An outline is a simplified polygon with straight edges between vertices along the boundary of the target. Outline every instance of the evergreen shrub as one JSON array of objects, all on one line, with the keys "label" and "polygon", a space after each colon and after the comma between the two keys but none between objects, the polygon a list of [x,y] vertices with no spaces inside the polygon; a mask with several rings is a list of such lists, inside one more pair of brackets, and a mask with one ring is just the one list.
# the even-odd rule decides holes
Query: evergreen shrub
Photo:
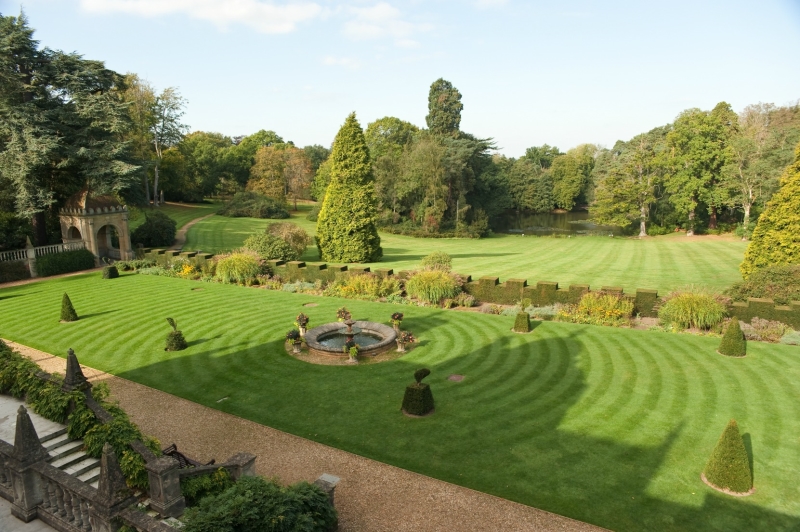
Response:
[{"label": "evergreen shrub", "polygon": [[800,264],[773,264],[754,270],[746,280],[733,284],[725,293],[735,301],[745,301],[749,298],[766,298],[774,300],[776,304],[787,305],[793,300],[800,301]]},{"label": "evergreen shrub", "polygon": [[103,267],[102,274],[102,279],[113,279],[119,277],[119,272],[116,266],[110,265],[106,265],[108,266]]},{"label": "evergreen shrub", "polygon": [[767,203],[763,212],[759,217],[750,242],[746,250],[740,270],[744,278],[748,279],[756,270],[775,264],[800,264],[800,143],[795,149],[795,160],[786,170],[780,181],[780,188]]},{"label": "evergreen shrub", "polygon": [[406,281],[405,286],[408,296],[412,297],[431,304],[438,304],[444,299],[451,299],[456,298],[461,291],[461,282],[454,276],[446,272],[439,270],[430,270],[428,271],[421,271],[413,275]]},{"label": "evergreen shrub", "polygon": [[437,270],[446,272],[450,272],[452,268],[452,259],[450,255],[441,251],[435,251],[422,259],[421,265],[424,270]]},{"label": "evergreen shrub", "polygon": [[223,256],[218,256],[216,263],[215,277],[222,282],[228,284],[243,284],[247,285],[252,284],[261,272],[261,264],[258,256],[255,252],[244,250]]},{"label": "evergreen shrub", "polygon": [[321,488],[305,482],[283,487],[273,480],[269,480],[256,476],[246,476],[240,478],[235,484],[218,495],[203,497],[196,507],[188,509],[184,515],[184,532],[262,532],[267,530],[293,532],[331,532],[337,529],[338,519],[337,514],[327,495]]},{"label": "evergreen shrub", "polygon": [[243,191],[235,194],[233,198],[218,211],[218,214],[230,217],[247,217],[267,219],[288,219],[290,216],[284,204],[276,200],[252,191]]},{"label": "evergreen shrub", "polygon": [[523,333],[530,332],[531,329],[530,316],[527,312],[520,312],[516,315],[515,322],[513,327],[513,331]]},{"label": "evergreen shrub", "polygon": [[166,342],[165,351],[178,351],[186,349],[188,345],[181,331],[177,329],[177,321],[171,318],[166,318],[173,330],[169,332],[166,338]]},{"label": "evergreen shrub", "polygon": [[8,283],[30,278],[30,273],[26,263],[22,261],[4,261],[0,263],[0,283]]},{"label": "evergreen shrub", "polygon": [[681,329],[692,328],[707,330],[722,322],[726,314],[726,307],[719,295],[701,288],[691,287],[690,288],[673,292],[665,298],[665,302],[659,310],[658,315],[661,322],[666,325],[672,325]]},{"label": "evergreen shrub", "polygon": [[36,258],[36,270],[39,276],[44,277],[84,270],[95,268],[95,258],[91,251],[84,249],[76,250],[44,255]]},{"label": "evergreen shrub", "polygon": [[282,239],[271,234],[266,234],[260,233],[249,236],[243,243],[243,248],[257,253],[261,259],[268,260],[294,261],[298,259],[299,255],[295,249],[288,243]]},{"label": "evergreen shrub", "polygon": [[715,447],[703,472],[705,479],[715,487],[737,493],[748,493],[753,486],[752,472],[748,455],[736,421],[732,419],[725,429]]},{"label": "evergreen shrub", "polygon": [[140,244],[145,247],[162,247],[172,245],[175,240],[177,229],[177,223],[164,212],[157,210],[145,212],[145,221],[131,233],[131,242],[134,246]]},{"label": "evergreen shrub", "polygon": [[71,322],[76,321],[79,319],[77,314],[75,310],[67,293],[64,293],[62,300],[60,319],[63,322]]},{"label": "evergreen shrub", "polygon": [[234,482],[227,470],[219,467],[216,471],[198,476],[185,478],[180,479],[181,494],[185,497],[187,506],[194,506],[203,498],[209,496],[215,496],[220,494],[234,485]]},{"label": "evergreen shrub", "polygon": [[420,382],[431,373],[428,368],[423,368],[416,371],[414,375],[416,382],[407,386],[403,400],[402,409],[405,413],[413,415],[422,416],[426,415],[432,412],[434,408],[434,401],[431,390],[428,384]]},{"label": "evergreen shrub", "polygon": [[[297,258],[301,257],[313,239],[305,230],[291,222],[277,222],[269,225],[266,230],[267,233],[279,238],[288,244],[294,251]],[[296,259],[281,259],[284,260],[298,260]]]},{"label": "evergreen shrub", "polygon": [[746,341],[741,329],[738,319],[734,317],[730,322],[724,334],[718,349],[719,353],[727,356],[736,357],[742,357],[746,355]]}]

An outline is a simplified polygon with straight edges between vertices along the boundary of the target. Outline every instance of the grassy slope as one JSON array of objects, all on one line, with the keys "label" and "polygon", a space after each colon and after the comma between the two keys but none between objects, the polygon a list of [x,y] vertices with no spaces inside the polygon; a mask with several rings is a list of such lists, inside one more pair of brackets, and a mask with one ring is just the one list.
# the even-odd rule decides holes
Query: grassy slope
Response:
[{"label": "grassy slope", "polygon": [[[298,435],[428,475],[617,530],[787,530],[800,526],[800,489],[795,479],[800,458],[800,348],[751,342],[746,359],[730,359],[714,353],[720,339],[544,322],[529,336],[509,333],[514,318],[325,298],[130,274],[105,282],[97,274],[53,280],[0,291],[0,335],[62,356],[72,346],[83,363]],[[297,361],[284,352],[282,338],[298,311],[309,313],[313,326],[330,320],[344,303],[356,317],[385,321],[394,310],[406,312],[405,326],[421,338],[420,345],[400,360],[383,364],[352,367],[313,366]],[[698,478],[708,456],[730,417],[736,418],[753,450],[756,494],[746,499],[727,497],[707,489]],[[412,381],[413,370],[425,366],[434,371],[428,379],[437,402],[434,417],[410,420],[398,413],[404,386]],[[185,352],[164,353],[165,316],[176,317],[191,345]],[[58,324],[61,295],[67,290],[82,320],[71,324]],[[451,372],[467,376],[461,384],[445,380]],[[319,307],[302,307],[313,300]]]},{"label": "grassy slope", "polygon": [[[502,281],[511,278],[524,278],[532,284],[538,281],[554,281],[565,287],[572,283],[588,284],[596,288],[603,286],[623,286],[629,293],[638,288],[658,289],[661,293],[690,284],[700,284],[722,289],[741,279],[738,268],[747,244],[733,239],[700,236],[688,238],[683,235],[670,235],[642,240],[599,237],[583,237],[568,239],[525,237],[514,235],[499,235],[477,241],[462,239],[422,239],[381,233],[384,259],[372,267],[390,267],[399,270],[417,268],[421,258],[437,249],[452,254],[454,270],[477,278],[484,275],[498,276]],[[185,249],[219,252],[239,247],[249,234],[262,231],[272,220],[214,216],[190,228]],[[305,219],[306,211],[301,210],[299,214],[293,214],[292,220],[313,235],[316,224]],[[307,261],[318,261],[317,249],[311,246],[302,258]]]},{"label": "grassy slope", "polygon": [[[220,204],[188,204],[168,203],[158,208],[158,209],[166,214],[177,222],[177,228],[179,229],[191,220],[214,213],[220,208]],[[154,209],[150,208],[136,211],[135,218],[129,222],[129,227],[131,231],[143,223],[145,219],[144,213]]]}]

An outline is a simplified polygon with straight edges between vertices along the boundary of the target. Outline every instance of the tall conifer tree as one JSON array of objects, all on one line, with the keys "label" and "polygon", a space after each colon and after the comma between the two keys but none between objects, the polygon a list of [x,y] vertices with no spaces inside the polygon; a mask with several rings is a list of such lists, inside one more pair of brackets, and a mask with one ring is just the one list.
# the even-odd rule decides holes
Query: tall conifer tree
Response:
[{"label": "tall conifer tree", "polygon": [[332,150],[331,182],[327,189],[318,219],[316,240],[321,259],[325,261],[340,262],[372,262],[380,260],[382,253],[379,236],[376,227],[377,211],[373,176],[370,156],[361,127],[356,118],[355,113],[351,113],[337,134]]}]

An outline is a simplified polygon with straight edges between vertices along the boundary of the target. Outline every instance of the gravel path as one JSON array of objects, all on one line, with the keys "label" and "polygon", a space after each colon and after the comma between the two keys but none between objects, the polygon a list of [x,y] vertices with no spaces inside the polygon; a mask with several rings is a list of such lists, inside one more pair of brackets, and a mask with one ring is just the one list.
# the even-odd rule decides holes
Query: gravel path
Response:
[{"label": "gravel path", "polygon": [[[256,467],[259,475],[279,477],[282,482],[312,481],[325,472],[342,478],[334,494],[340,518],[340,531],[465,531],[542,531],[585,532],[605,530],[591,525],[401,469],[314,442],[185,400],[160,391],[82,365],[85,376],[92,381],[106,381],[110,387],[112,399],[117,400],[144,432],[159,439],[164,446],[174,442],[182,452],[200,461],[223,460],[237,452],[245,451],[257,455]],[[64,373],[66,360],[13,342],[5,341],[12,347],[34,360],[46,371]]]}]

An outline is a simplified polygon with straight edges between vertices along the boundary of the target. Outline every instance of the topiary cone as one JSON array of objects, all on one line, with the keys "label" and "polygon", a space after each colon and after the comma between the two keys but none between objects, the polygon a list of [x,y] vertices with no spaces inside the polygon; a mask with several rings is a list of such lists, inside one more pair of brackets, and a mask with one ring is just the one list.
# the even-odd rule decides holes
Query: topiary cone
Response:
[{"label": "topiary cone", "polygon": [[717,352],[723,355],[734,357],[742,357],[746,355],[746,341],[742,332],[738,319],[734,317],[729,324],[725,332]]},{"label": "topiary cone", "polygon": [[703,472],[703,478],[715,488],[740,494],[749,492],[752,488],[752,473],[748,456],[736,421],[732,419],[726,427],[714,449]]},{"label": "topiary cone", "polygon": [[61,313],[60,318],[62,322],[71,322],[76,321],[79,319],[77,314],[67,293],[64,293],[62,300]]}]

